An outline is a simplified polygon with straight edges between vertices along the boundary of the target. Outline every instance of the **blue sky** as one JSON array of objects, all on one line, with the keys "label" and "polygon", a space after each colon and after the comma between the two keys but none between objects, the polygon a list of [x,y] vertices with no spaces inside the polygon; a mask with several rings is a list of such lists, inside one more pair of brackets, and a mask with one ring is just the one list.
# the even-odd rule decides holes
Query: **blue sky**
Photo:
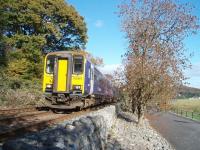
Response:
[{"label": "blue sky", "polygon": [[[117,7],[120,3],[120,0],[67,0],[69,4],[73,5],[76,9],[85,19],[87,25],[89,38],[86,46],[86,50],[90,52],[95,56],[98,56],[104,59],[105,66],[102,70],[107,73],[113,71],[116,67],[120,65],[121,61],[121,55],[123,55],[127,47],[127,44],[124,35],[121,31],[120,24],[120,20],[116,13],[118,11]],[[185,75],[191,79],[186,80],[191,84],[189,86],[197,87],[200,88],[200,31],[198,34],[187,38],[184,42],[185,46],[188,50],[188,53],[193,53],[193,57],[191,58],[192,68],[185,71]],[[190,2],[194,4],[195,8],[193,12],[194,14],[200,17],[200,0],[181,0],[181,2]]]}]

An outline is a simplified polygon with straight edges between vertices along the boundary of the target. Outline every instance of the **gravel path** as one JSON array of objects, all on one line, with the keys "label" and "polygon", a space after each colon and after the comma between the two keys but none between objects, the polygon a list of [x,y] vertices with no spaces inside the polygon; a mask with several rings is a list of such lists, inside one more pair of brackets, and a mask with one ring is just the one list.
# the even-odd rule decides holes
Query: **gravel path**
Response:
[{"label": "gravel path", "polygon": [[144,121],[144,126],[139,128],[134,120],[137,120],[136,117],[133,117],[132,122],[129,122],[123,119],[119,118],[116,119],[114,125],[111,130],[110,132],[110,136],[108,140],[107,150],[121,150],[119,149],[128,150],[171,150],[173,149],[171,145],[153,129],[150,126],[147,120]]}]

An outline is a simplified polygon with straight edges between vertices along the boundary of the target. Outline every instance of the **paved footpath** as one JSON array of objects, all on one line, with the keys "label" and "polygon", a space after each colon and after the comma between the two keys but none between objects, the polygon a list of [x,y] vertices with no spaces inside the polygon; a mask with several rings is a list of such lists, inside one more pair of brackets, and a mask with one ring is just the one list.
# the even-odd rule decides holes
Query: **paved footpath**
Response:
[{"label": "paved footpath", "polygon": [[196,122],[186,118],[180,117],[176,115],[171,113],[167,113],[161,112],[162,113],[157,113],[152,115],[148,115],[148,119],[150,120],[150,124],[164,137],[169,141],[176,150],[200,150],[200,122]]}]

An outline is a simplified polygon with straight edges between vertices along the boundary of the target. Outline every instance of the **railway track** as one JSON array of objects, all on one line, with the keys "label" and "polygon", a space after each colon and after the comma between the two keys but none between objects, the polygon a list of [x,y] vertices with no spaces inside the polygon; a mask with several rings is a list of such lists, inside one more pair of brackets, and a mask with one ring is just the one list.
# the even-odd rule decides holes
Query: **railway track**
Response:
[{"label": "railway track", "polygon": [[21,108],[7,109],[0,109],[0,115],[7,114],[13,114],[23,112],[29,112],[37,110],[37,108],[35,107],[29,107],[25,108]]},{"label": "railway track", "polygon": [[35,117],[40,115],[40,116],[48,114],[50,112],[42,111],[32,111],[34,112],[21,113],[13,115],[5,116],[1,116],[0,119],[0,125],[4,124],[13,123],[14,121],[16,122],[22,120],[22,121],[29,118],[30,117]]},{"label": "railway track", "polygon": [[[86,109],[82,111],[76,112],[76,111],[66,114],[56,114],[50,111],[38,111],[35,109],[30,108],[32,109],[23,109],[23,111],[18,109],[10,110],[12,111],[6,110],[0,111],[0,143],[2,143],[9,139],[15,138],[31,132],[36,132],[43,129],[55,124],[56,124],[65,120],[68,120],[78,116],[83,115],[94,110],[89,109]],[[28,110],[25,113],[24,110]],[[8,112],[7,114],[5,113]]]}]

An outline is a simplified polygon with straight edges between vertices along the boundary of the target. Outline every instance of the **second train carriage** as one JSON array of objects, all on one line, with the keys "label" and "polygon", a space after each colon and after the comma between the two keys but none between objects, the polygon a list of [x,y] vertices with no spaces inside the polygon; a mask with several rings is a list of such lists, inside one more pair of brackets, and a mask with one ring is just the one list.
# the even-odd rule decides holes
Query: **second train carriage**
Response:
[{"label": "second train carriage", "polygon": [[74,108],[78,107],[81,108],[86,107],[91,104],[99,104],[104,102],[113,101],[113,96],[114,98],[112,87],[110,83],[101,72],[97,69],[93,63],[89,60],[84,52],[76,51],[61,51],[59,52],[53,52],[48,54],[45,58],[44,70],[43,89],[44,94],[45,92],[46,99],[50,100],[54,104],[61,104],[67,108]]}]

